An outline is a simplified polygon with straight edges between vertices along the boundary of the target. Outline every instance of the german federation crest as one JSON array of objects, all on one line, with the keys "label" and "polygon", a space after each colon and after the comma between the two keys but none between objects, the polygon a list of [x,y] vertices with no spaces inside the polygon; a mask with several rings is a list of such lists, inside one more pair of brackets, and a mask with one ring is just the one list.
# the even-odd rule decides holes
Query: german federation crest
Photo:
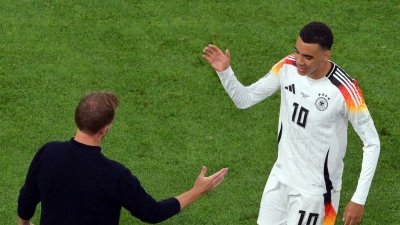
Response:
[{"label": "german federation crest", "polygon": [[316,107],[319,111],[325,111],[328,107],[328,100],[331,98],[328,98],[328,96],[324,94],[319,94],[319,96],[316,101],[315,103]]}]

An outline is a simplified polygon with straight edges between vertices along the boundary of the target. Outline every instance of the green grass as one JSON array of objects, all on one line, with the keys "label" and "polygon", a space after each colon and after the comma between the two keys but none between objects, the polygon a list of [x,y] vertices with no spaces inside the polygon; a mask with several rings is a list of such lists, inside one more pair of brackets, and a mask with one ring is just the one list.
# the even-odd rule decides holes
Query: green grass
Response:
[{"label": "green grass", "polygon": [[[162,224],[256,224],[260,199],[269,172],[276,157],[276,139],[279,104],[279,94],[247,110],[238,110],[226,94],[214,72],[202,58],[202,50],[209,42],[231,51],[231,63],[239,80],[248,85],[262,77],[274,63],[293,51],[293,47],[299,31],[303,25],[313,20],[323,21],[330,25],[335,35],[332,60],[337,63],[359,82],[381,138],[381,157],[366,206],[362,224],[398,224],[400,220],[400,187],[398,146],[400,141],[398,100],[399,86],[398,66],[400,34],[398,27],[400,5],[399,1],[367,1],[360,3],[352,1],[260,1],[147,1],[109,0],[89,1],[3,0],[0,9],[0,108],[2,119],[0,126],[0,221],[4,224],[16,224],[16,201],[31,159],[41,145],[52,140],[67,140],[75,134],[73,115],[76,104],[83,95],[91,91],[110,90],[119,96],[121,103],[116,120],[110,133],[104,141],[103,150],[105,155],[124,164],[137,175],[146,189],[157,199],[178,195],[191,187],[202,165],[206,165],[210,174],[225,166],[230,168],[226,181],[213,192],[196,202],[183,212]],[[362,143],[350,126],[348,152],[346,157],[338,225],[344,209],[355,190],[362,160]],[[120,224],[142,224],[123,210]],[[40,206],[32,222],[39,224]]]}]

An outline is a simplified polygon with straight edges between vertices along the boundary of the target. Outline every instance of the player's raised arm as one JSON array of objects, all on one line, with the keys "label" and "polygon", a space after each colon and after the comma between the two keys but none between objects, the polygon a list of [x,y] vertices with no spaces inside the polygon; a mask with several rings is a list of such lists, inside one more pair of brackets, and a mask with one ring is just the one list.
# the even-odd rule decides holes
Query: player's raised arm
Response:
[{"label": "player's raised arm", "polygon": [[225,55],[217,46],[210,44],[204,48],[203,53],[203,58],[218,72],[222,72],[229,68],[230,64],[230,55],[229,50],[226,50]]}]

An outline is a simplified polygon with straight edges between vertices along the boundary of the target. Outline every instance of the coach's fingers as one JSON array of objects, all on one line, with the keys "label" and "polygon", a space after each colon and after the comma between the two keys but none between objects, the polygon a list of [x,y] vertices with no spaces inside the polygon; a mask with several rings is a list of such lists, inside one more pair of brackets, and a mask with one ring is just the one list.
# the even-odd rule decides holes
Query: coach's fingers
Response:
[{"label": "coach's fingers", "polygon": [[204,177],[207,171],[207,170],[206,166],[202,166],[201,172],[200,172],[199,176]]}]

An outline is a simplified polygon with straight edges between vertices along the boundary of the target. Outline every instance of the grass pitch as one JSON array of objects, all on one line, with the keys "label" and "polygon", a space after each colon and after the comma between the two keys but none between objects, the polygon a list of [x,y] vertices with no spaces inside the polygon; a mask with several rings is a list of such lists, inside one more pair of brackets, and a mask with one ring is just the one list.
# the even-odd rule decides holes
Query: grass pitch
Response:
[{"label": "grass pitch", "polygon": [[[231,51],[231,64],[241,83],[248,85],[262,77],[278,60],[291,53],[299,31],[305,23],[315,20],[323,21],[332,28],[335,38],[332,60],[337,63],[359,82],[381,138],[381,156],[366,206],[362,224],[396,224],[400,221],[398,148],[400,139],[398,111],[399,79],[397,61],[400,52],[398,27],[400,4],[396,1],[370,1],[359,3],[352,1],[248,1],[129,1],[125,0],[19,1],[4,0],[0,6],[0,105],[2,119],[0,126],[0,221],[4,224],[15,224],[18,192],[23,183],[31,159],[40,146],[51,140],[66,140],[75,135],[73,116],[75,107],[81,97],[88,92],[102,90],[114,91],[120,98],[121,102],[113,128],[104,141],[103,150],[105,155],[126,165],[141,181],[143,186],[157,199],[175,196],[192,187],[202,165],[206,165],[210,174],[225,166],[230,169],[225,181],[213,192],[196,202],[183,212],[162,224],[256,224],[260,199],[269,172],[276,158],[276,139],[279,104],[279,93],[248,110],[240,110],[235,107],[223,89],[215,73],[202,58],[202,50],[209,42]],[[356,187],[362,159],[362,144],[350,125],[348,148],[337,224],[341,224],[342,214]],[[142,224],[123,210],[120,224]],[[40,206],[32,222],[39,224]]]}]

